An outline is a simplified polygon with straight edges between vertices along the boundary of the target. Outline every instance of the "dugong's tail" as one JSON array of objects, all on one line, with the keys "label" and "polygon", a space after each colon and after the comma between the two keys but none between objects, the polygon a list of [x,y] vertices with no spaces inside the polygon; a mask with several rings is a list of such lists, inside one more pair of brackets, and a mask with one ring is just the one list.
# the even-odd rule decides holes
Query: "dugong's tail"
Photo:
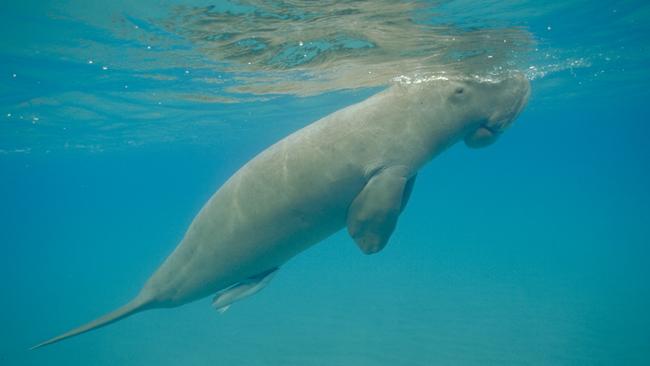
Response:
[{"label": "dugong's tail", "polygon": [[30,348],[32,350],[46,346],[77,335],[99,328],[117,321],[148,308],[149,302],[138,297],[135,298],[135,299],[123,306],[113,311],[84,325],[80,326],[60,335],[47,340],[36,345]]}]

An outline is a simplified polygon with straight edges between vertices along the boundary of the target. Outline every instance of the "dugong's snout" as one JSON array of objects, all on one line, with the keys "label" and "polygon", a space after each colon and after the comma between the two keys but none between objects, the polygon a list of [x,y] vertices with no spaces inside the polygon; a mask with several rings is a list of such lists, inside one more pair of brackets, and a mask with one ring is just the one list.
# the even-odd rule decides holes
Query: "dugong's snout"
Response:
[{"label": "dugong's snout", "polygon": [[520,74],[516,74],[511,77],[505,79],[498,83],[498,91],[496,103],[494,104],[495,110],[488,120],[486,125],[489,129],[501,132],[510,126],[523,110],[527,104],[530,93],[530,83],[524,75]]},{"label": "dugong's snout", "polygon": [[487,146],[495,142],[501,134],[510,126],[523,110],[527,104],[530,93],[530,83],[524,75],[520,74],[516,74],[496,83],[492,83],[484,88],[485,95],[480,101],[486,103],[486,114],[475,130],[471,130],[464,138],[466,145],[472,148],[479,148]]}]

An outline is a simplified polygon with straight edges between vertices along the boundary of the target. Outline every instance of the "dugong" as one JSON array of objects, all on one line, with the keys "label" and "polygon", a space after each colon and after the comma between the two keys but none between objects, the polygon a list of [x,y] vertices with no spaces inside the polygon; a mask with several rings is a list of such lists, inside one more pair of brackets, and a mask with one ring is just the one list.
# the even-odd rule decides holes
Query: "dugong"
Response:
[{"label": "dugong", "polygon": [[266,149],[243,166],[215,192],[193,220],[179,245],[146,282],[138,294],[127,304],[95,320],[31,347],[38,348],[101,327],[146,309],[176,307],[216,293],[213,303],[217,310],[224,311],[235,301],[255,293],[265,286],[280,266],[297,254],[345,227],[362,252],[368,254],[379,252],[385,247],[408,200],[419,169],[430,160],[461,139],[470,147],[482,147],[493,143],[521,112],[527,102],[530,91],[529,81],[518,73],[498,80],[483,80],[476,78],[433,78],[421,82],[395,84],[361,102],[339,110],[293,133]]}]

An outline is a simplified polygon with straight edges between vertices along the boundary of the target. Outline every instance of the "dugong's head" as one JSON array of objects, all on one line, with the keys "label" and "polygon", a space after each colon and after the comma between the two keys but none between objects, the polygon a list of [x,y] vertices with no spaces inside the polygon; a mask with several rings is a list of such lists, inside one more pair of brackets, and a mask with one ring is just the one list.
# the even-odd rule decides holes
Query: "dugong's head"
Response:
[{"label": "dugong's head", "polygon": [[530,83],[523,75],[517,74],[498,81],[470,80],[450,81],[447,90],[449,101],[456,106],[461,119],[467,123],[463,132],[463,139],[467,146],[474,148],[484,147],[493,143],[504,130],[508,128],[524,108],[528,100],[530,92]]}]

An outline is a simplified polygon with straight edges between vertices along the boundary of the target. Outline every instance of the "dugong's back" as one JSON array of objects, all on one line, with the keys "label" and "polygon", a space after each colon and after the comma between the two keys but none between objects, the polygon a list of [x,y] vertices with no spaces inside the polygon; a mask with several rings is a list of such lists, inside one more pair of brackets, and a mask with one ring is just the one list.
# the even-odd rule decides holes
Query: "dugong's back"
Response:
[{"label": "dugong's back", "polygon": [[355,139],[347,129],[350,121],[340,115],[345,109],[292,134],[264,151],[237,171],[209,200],[194,219],[180,244],[149,279],[140,292],[133,300],[116,310],[74,329],[35,345],[32,349],[40,348],[112,323],[146,309],[177,306],[204,297],[250,277],[276,268],[298,253],[344,226],[348,206],[365,184],[363,154],[354,154]]},{"label": "dugong's back", "polygon": [[348,206],[366,182],[363,154],[349,153],[359,148],[357,139],[349,128],[349,121],[342,116],[334,115],[315,123],[289,136],[267,149],[240,169],[212,196],[194,220],[181,243],[143,288],[143,294],[151,294],[161,306],[173,306],[206,296],[243,279],[269,269],[276,268],[296,254],[334,232],[344,227]]}]

